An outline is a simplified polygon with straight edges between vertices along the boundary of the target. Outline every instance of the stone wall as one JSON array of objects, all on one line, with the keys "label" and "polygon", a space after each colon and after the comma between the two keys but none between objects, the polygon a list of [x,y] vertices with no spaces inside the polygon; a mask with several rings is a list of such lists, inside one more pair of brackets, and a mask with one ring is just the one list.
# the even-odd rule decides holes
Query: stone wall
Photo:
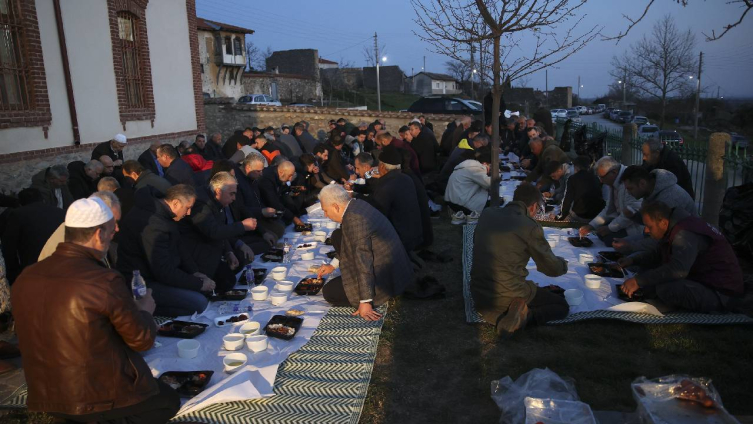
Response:
[{"label": "stone wall", "polygon": [[301,75],[313,78],[317,80],[319,79],[318,51],[313,49],[295,49],[297,50],[275,51],[266,61],[266,70],[273,70],[277,67],[277,72],[281,73]]},{"label": "stone wall", "polygon": [[271,87],[273,83],[277,83],[277,95],[280,101],[284,103],[306,102],[311,103],[320,99],[321,89],[321,84],[313,78],[297,75],[290,75],[261,73],[246,73],[243,77],[243,94],[272,94]]},{"label": "stone wall", "polygon": [[[396,135],[399,128],[414,119],[416,115],[408,113],[365,111],[340,109],[320,108],[273,107],[240,105],[235,105],[230,102],[221,103],[216,101],[205,103],[205,110],[208,133],[220,132],[224,140],[231,136],[236,129],[255,126],[260,127],[272,126],[277,129],[283,124],[292,125],[299,121],[306,120],[310,125],[309,131],[316,139],[325,140],[329,120],[343,118],[354,124],[364,121],[371,123],[377,119],[384,119],[388,131]],[[425,115],[433,123],[439,139],[443,130],[450,121],[457,117],[449,115]]]}]

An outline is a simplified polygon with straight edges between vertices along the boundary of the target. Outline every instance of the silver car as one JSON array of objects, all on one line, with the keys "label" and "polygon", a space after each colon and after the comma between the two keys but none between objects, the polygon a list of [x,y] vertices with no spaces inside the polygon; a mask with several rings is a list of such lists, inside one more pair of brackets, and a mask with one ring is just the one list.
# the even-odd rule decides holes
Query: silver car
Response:
[{"label": "silver car", "polygon": [[261,105],[276,106],[282,106],[281,102],[272,98],[271,96],[262,94],[251,94],[240,97],[237,104]]}]

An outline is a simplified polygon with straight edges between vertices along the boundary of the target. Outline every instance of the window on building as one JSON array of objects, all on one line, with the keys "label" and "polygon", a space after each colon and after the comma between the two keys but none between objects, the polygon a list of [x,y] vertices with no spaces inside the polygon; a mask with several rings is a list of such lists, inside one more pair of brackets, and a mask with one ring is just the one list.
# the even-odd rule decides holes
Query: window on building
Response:
[{"label": "window on building", "polygon": [[30,69],[24,40],[25,30],[18,0],[0,0],[0,110],[6,111],[27,110],[32,107],[31,87],[29,83]]},{"label": "window on building", "polygon": [[121,45],[121,50],[123,70],[123,79],[125,86],[127,107],[133,109],[139,109],[144,107],[144,94],[142,78],[141,74],[142,68],[140,64],[141,48],[137,27],[137,17],[128,12],[117,12],[119,38]]},{"label": "window on building", "polygon": [[242,43],[240,37],[236,36],[233,41],[234,43],[234,51],[236,56],[242,56],[243,54],[243,50]]},{"label": "window on building", "polygon": [[224,38],[225,42],[225,53],[228,55],[233,55],[233,51],[232,40],[230,36],[227,36]]}]

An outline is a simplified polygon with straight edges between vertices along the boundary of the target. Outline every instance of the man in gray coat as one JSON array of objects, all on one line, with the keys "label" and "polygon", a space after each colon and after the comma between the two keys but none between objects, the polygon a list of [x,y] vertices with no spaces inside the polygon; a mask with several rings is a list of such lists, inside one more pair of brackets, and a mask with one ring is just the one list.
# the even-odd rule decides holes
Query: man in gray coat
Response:
[{"label": "man in gray coat", "polygon": [[357,199],[352,199],[341,185],[329,185],[321,190],[319,197],[325,215],[330,219],[341,224],[341,234],[339,246],[335,245],[337,256],[330,265],[323,265],[318,272],[319,277],[329,274],[339,267],[342,277],[330,280],[323,288],[323,297],[334,306],[352,306],[358,309],[353,314],[370,321],[381,319],[381,315],[373,309],[388,301],[390,297],[400,295],[413,280],[412,265],[396,231],[384,215],[364,201]]},{"label": "man in gray coat", "polygon": [[567,261],[554,255],[545,238],[543,229],[533,218],[542,200],[540,190],[528,183],[523,183],[515,190],[513,201],[503,208],[487,208],[482,213],[475,230],[471,279],[471,291],[477,311],[481,314],[485,321],[496,326],[497,334],[501,337],[509,337],[516,331],[523,329],[530,320],[539,325],[568,316],[569,307],[564,297],[553,293],[550,289],[539,287],[533,282],[525,279],[528,275],[527,264],[532,257],[539,271],[550,277],[556,277],[567,273]]}]

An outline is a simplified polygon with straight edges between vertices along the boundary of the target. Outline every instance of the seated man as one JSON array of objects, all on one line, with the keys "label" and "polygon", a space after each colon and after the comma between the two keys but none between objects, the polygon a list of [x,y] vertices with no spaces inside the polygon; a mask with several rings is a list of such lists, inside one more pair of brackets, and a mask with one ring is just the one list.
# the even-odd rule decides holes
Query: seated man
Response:
[{"label": "seated man", "polygon": [[574,172],[574,165],[567,163],[563,163],[555,160],[548,162],[544,169],[544,175],[549,177],[555,184],[550,185],[548,190],[542,192],[543,197],[558,202],[562,202],[565,193],[565,189],[567,182]]},{"label": "seated man", "polygon": [[554,161],[548,165],[547,171],[551,179],[559,182],[560,187],[555,191],[555,198],[560,197],[557,192],[562,191],[560,202],[560,214],[555,216],[555,220],[566,220],[585,223],[591,221],[603,209],[605,204],[602,194],[601,184],[598,179],[590,170],[590,156],[579,156],[573,159],[572,174],[563,182],[563,176],[567,173],[563,167],[570,167],[570,165]]},{"label": "seated man", "polygon": [[131,179],[135,182],[134,189],[136,191],[145,187],[150,186],[157,190],[160,193],[165,194],[172,184],[164,178],[143,167],[143,165],[136,161],[132,160],[127,160],[123,166],[123,175]]},{"label": "seated man", "polygon": [[144,168],[161,177],[164,177],[164,170],[161,164],[157,158],[157,152],[158,148],[162,145],[162,142],[158,140],[154,140],[150,145],[150,147],[143,152],[138,158],[138,163],[140,163]]},{"label": "seated man", "polygon": [[45,203],[59,208],[66,211],[68,207],[73,201],[72,196],[67,184],[69,173],[66,165],[54,165],[42,170],[34,175],[31,180],[31,188],[38,190],[41,194]]},{"label": "seated man", "polygon": [[175,147],[169,144],[162,144],[157,151],[157,159],[164,170],[164,178],[173,185],[184,184],[196,187],[196,182],[193,171],[189,164],[182,160],[179,156],[178,152]]},{"label": "seated man", "polygon": [[[621,178],[627,192],[636,199],[639,199],[646,203],[651,203],[657,201],[661,201],[673,209],[678,208],[683,210],[691,216],[698,216],[696,203],[689,194],[681,187],[677,183],[677,179],[674,174],[669,171],[662,169],[657,169],[650,171],[643,167],[637,165],[633,165],[626,168]],[[636,214],[636,220],[640,223],[640,214]],[[625,214],[632,217],[632,214]]]},{"label": "seated man", "polygon": [[286,183],[293,180],[295,176],[295,167],[290,161],[283,161],[277,166],[269,166],[262,171],[261,176],[258,180],[258,185],[261,196],[261,201],[265,206],[273,208],[278,211],[283,211],[283,221],[289,225],[291,221],[296,225],[303,225],[303,221],[299,218],[299,211],[293,209],[289,203],[287,204],[283,202],[283,191],[287,189]]},{"label": "seated man", "polygon": [[643,143],[641,149],[643,157],[643,167],[650,171],[657,169],[663,169],[668,171],[675,175],[678,185],[689,194],[691,198],[694,198],[694,191],[692,182],[692,178],[686,164],[672,148],[666,145],[658,138],[651,138]]},{"label": "seated man", "polygon": [[660,201],[645,204],[641,210],[642,217],[651,238],[660,242],[654,250],[638,252],[620,260],[619,264],[624,267],[634,265],[641,265],[641,271],[624,282],[622,289],[631,298],[637,289],[643,289],[648,296],[654,291],[659,300],[671,306],[691,311],[705,313],[723,311],[728,307],[731,300],[742,297],[744,290],[742,272],[736,256],[731,246],[721,232],[700,218],[691,216],[680,208],[672,208]]},{"label": "seated man", "polygon": [[106,267],[103,261],[116,228],[115,219],[110,209],[99,199],[79,199],[70,206],[65,217],[65,242],[60,244],[52,256],[26,269],[12,286],[12,301],[16,332],[22,354],[28,393],[27,407],[31,411],[46,412],[63,419],[78,422],[135,422],[164,423],[174,416],[180,406],[179,396],[173,389],[153,377],[149,367],[139,353],[151,349],[158,332],[152,315],[155,305],[150,289],[142,299],[135,300],[123,275]]},{"label": "seated man", "polygon": [[103,171],[103,164],[94,158],[85,164],[83,161],[75,161],[68,164],[67,168],[69,172],[68,187],[74,200],[85,198],[89,196],[96,191],[97,182]]},{"label": "seated man", "polygon": [[351,306],[358,309],[352,314],[371,321],[381,318],[380,314],[373,310],[395,296],[400,295],[413,280],[412,266],[395,230],[388,220],[366,202],[351,198],[342,186],[330,185],[322,189],[319,196],[324,213],[329,219],[341,223],[340,236],[333,235],[333,243],[337,252],[337,256],[331,265],[323,265],[318,272],[319,277],[329,274],[339,267],[342,275],[327,282],[322,290],[324,299],[335,306]]},{"label": "seated man", "polygon": [[489,145],[490,137],[477,131],[472,124],[469,134],[469,138],[462,139],[458,145],[454,148],[449,157],[443,166],[436,180],[440,192],[445,190],[451,174],[459,164],[471,157],[464,153],[477,150],[485,146]]},{"label": "seated man", "polygon": [[529,141],[529,145],[532,153],[537,159],[535,166],[526,178],[527,182],[536,182],[536,186],[540,188],[547,188],[553,183],[547,174],[546,176],[544,171],[548,163],[552,161],[557,161],[561,163],[570,163],[570,158],[557,144],[554,140],[550,138],[546,140],[536,136]]},{"label": "seated man", "polygon": [[259,153],[251,153],[239,164],[238,169],[241,172],[236,172],[235,175],[238,182],[238,191],[237,198],[242,198],[243,212],[247,216],[257,219],[257,225],[263,229],[273,233],[278,240],[284,234],[285,226],[283,222],[276,217],[276,209],[266,206],[262,201],[261,193],[259,189],[259,180],[265,167],[265,158]]},{"label": "seated man", "polygon": [[118,246],[118,270],[130,281],[134,270],[139,270],[148,287],[152,288],[158,315],[169,316],[188,315],[206,310],[208,302],[204,293],[211,293],[215,288],[215,282],[200,272],[187,247],[182,241],[177,222],[190,213],[195,201],[196,195],[193,187],[185,185],[177,185],[170,188],[165,195],[150,187],[138,191],[135,196],[135,205],[121,223],[122,230]]},{"label": "seated man", "polygon": [[535,261],[538,271],[555,278],[567,272],[567,263],[563,258],[555,256],[545,238],[542,227],[533,219],[542,200],[541,192],[531,184],[523,183],[515,190],[513,201],[503,208],[487,208],[482,213],[475,230],[471,279],[471,291],[476,308],[486,322],[495,325],[497,334],[502,337],[509,337],[515,332],[524,328],[530,320],[539,325],[568,316],[569,307],[565,299],[546,288],[539,287],[533,282],[525,279],[529,273],[526,267],[531,258]]},{"label": "seated man", "polygon": [[462,224],[466,222],[474,222],[478,220],[482,210],[486,207],[491,179],[489,174],[491,159],[491,149],[487,147],[477,150],[468,150],[463,154],[466,159],[458,164],[450,176],[445,193],[444,198],[447,203],[453,224]]},{"label": "seated man", "polygon": [[614,238],[621,238],[631,235],[642,235],[642,226],[631,220],[625,213],[634,213],[640,209],[641,202],[630,195],[621,180],[622,174],[626,168],[609,155],[597,160],[595,167],[595,172],[600,181],[609,188],[605,208],[588,224],[579,228],[579,235],[584,236],[596,229],[596,233],[607,246],[611,247]]}]

